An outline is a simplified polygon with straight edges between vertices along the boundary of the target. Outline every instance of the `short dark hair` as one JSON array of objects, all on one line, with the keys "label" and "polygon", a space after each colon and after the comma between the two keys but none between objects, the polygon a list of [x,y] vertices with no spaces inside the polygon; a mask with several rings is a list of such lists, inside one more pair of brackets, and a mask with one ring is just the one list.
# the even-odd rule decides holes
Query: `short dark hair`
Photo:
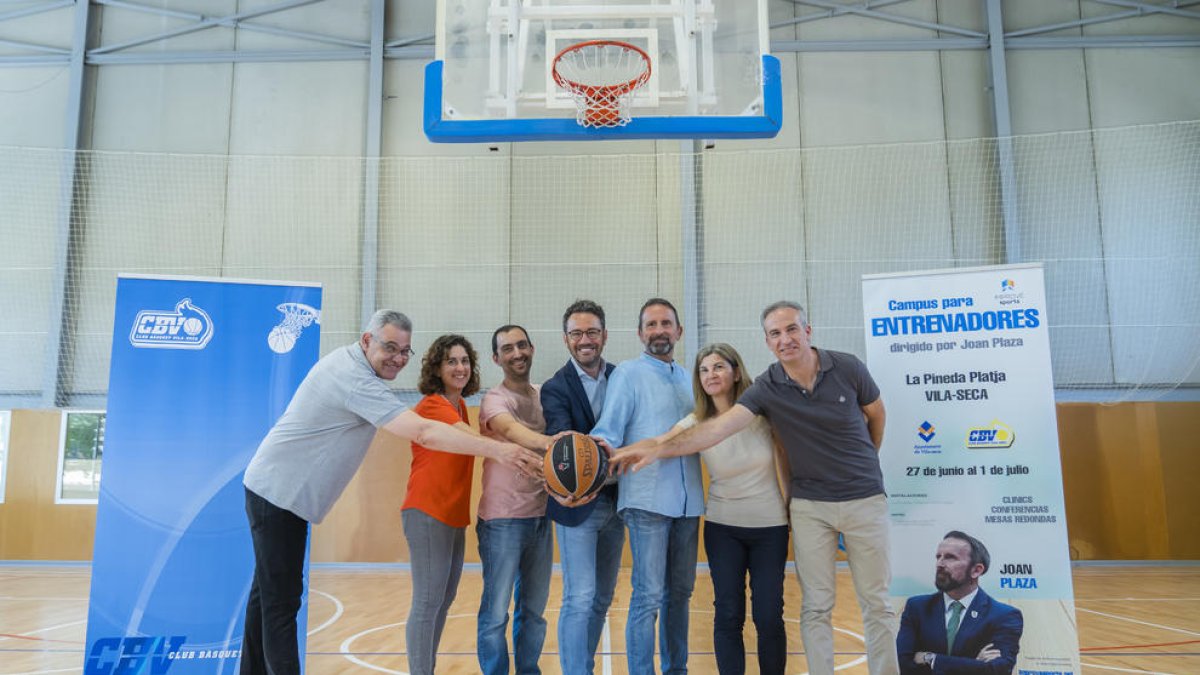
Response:
[{"label": "short dark hair", "polygon": [[968,544],[970,548],[970,566],[973,567],[977,564],[983,564],[983,574],[990,568],[990,555],[985,545],[977,539],[961,531],[953,530],[944,535],[943,540],[948,539],[956,539],[964,542]]},{"label": "short dark hair", "polygon": [[446,393],[440,374],[441,365],[446,359],[452,347],[461,345],[466,351],[471,363],[471,375],[462,393],[463,397],[470,396],[478,392],[480,388],[480,376],[478,356],[472,345],[464,336],[456,334],[448,334],[437,337],[427,350],[422,359],[420,374],[418,380],[418,390],[425,395]]},{"label": "short dark hair", "polygon": [[498,335],[515,329],[521,330],[525,336],[526,340],[532,345],[532,341],[527,330],[522,326],[515,324],[507,324],[496,329],[493,334],[491,340],[491,344],[493,355],[498,355]]},{"label": "short dark hair", "polygon": [[669,301],[663,298],[655,297],[646,301],[639,310],[638,321],[638,329],[641,329],[644,310],[652,306],[664,306],[670,309],[673,313],[676,324],[679,325],[679,317],[678,312],[674,305]]},{"label": "short dark hair", "polygon": [[602,329],[606,328],[605,323],[605,314],[603,308],[597,303],[593,301],[585,299],[578,299],[566,308],[562,318],[563,332],[567,333],[567,323],[571,315],[578,313],[590,313],[597,317],[601,324]]},{"label": "short dark hair", "polygon": [[776,311],[782,309],[792,309],[798,311],[801,327],[809,326],[807,314],[802,305],[796,302],[787,300],[781,300],[772,303],[763,310],[760,316],[760,324],[764,323],[767,316]]}]

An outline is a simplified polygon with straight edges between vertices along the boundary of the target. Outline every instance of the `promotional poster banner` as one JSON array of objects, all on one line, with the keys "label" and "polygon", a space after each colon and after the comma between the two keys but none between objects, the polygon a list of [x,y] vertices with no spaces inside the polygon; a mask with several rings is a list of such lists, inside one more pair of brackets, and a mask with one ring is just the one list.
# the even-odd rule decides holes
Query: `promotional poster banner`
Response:
[{"label": "promotional poster banner", "polygon": [[[257,447],[319,356],[320,286],[216,279],[122,276],[118,278],[102,479],[98,503],[84,667],[84,675],[234,673],[240,656],[243,616],[253,574],[254,558],[244,504],[243,473]],[[301,609],[299,635],[303,652],[307,613]]]},{"label": "promotional poster banner", "polygon": [[[891,552],[893,603],[899,613],[908,597],[935,593],[935,552],[945,533],[955,529],[979,539],[991,553],[991,566],[980,580],[980,588],[994,600],[1019,608],[1024,616],[1016,674],[1079,673],[1078,647],[1061,472],[1042,266],[1034,264],[863,276],[867,362],[886,404],[887,420],[881,459],[892,519]],[[968,610],[961,631],[983,625],[986,618]]]}]

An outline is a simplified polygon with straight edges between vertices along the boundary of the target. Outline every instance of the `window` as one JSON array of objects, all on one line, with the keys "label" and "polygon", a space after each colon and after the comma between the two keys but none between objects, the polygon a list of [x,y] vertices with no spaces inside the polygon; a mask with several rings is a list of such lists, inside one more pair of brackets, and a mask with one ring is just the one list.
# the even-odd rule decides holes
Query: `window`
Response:
[{"label": "window", "polygon": [[11,411],[0,411],[0,503],[4,503],[6,491],[6,479],[8,471],[7,465],[9,441],[11,422]]},{"label": "window", "polygon": [[105,429],[105,411],[64,411],[60,437],[58,483],[56,491],[56,504],[93,504],[98,502]]}]

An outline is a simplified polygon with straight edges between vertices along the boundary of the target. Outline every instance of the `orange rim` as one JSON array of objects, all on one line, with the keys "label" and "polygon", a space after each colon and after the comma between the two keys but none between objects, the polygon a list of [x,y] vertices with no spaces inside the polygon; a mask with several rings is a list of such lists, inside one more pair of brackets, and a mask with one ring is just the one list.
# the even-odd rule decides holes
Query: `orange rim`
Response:
[{"label": "orange rim", "polygon": [[[600,100],[604,97],[614,97],[628,94],[642,85],[649,79],[651,72],[651,59],[645,51],[633,44],[614,40],[590,40],[569,46],[561,50],[555,57],[552,64],[552,75],[556,83],[563,88],[586,97],[590,101]],[[632,51],[641,56],[645,67],[644,71],[629,81],[608,85],[585,85],[566,78],[558,72],[558,64],[561,58],[569,53],[591,47],[602,47],[613,46]]]}]

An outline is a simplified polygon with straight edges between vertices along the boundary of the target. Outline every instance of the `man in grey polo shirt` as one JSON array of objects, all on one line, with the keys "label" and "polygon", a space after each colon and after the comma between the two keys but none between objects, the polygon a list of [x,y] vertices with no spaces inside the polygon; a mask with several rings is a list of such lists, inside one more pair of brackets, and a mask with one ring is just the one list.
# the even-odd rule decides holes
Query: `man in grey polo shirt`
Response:
[{"label": "man in grey polo shirt", "polygon": [[801,630],[810,674],[834,675],[832,615],[836,593],[836,562],[838,534],[842,534],[865,626],[869,669],[871,675],[890,675],[900,672],[894,647],[894,613],[889,604],[888,513],[878,455],[884,428],[885,412],[878,388],[863,363],[851,354],[815,348],[810,343],[811,329],[801,305],[787,300],[771,304],[760,315],[767,345],[779,360],[757,379],[730,410],[662,443],[643,442],[618,451],[611,460],[616,464],[630,464],[635,470],[658,458],[692,452],[714,445],[749,425],[756,415],[765,415],[788,455],[791,470],[790,511],[795,559],[802,589]]},{"label": "man in grey polo shirt", "polygon": [[515,444],[485,439],[409,412],[385,382],[395,378],[411,357],[412,322],[398,311],[384,310],[375,313],[358,342],[338,349],[323,357],[309,372],[286,409],[259,446],[245,473],[246,507],[255,554],[255,569],[246,614],[240,671],[244,675],[298,675],[300,671],[296,619],[303,593],[303,567],[310,523],[321,523],[360,466],[377,429],[447,452],[487,457],[534,477],[540,475],[541,457]]}]

